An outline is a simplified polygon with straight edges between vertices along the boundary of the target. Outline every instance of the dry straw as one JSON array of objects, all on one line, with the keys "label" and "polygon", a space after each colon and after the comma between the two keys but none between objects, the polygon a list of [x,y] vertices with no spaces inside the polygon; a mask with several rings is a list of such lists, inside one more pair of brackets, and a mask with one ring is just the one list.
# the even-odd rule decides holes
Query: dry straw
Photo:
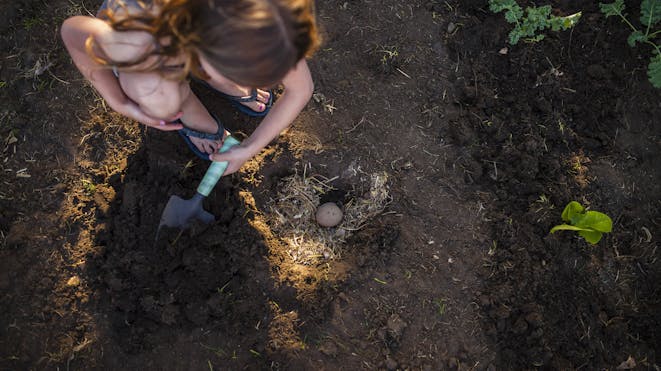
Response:
[{"label": "dry straw", "polygon": [[320,196],[334,189],[331,184],[337,177],[330,179],[318,174],[310,175],[312,168],[306,165],[302,174],[297,173],[284,179],[280,182],[278,197],[269,204],[269,223],[274,233],[287,244],[289,248],[288,252],[294,262],[309,265],[318,263],[322,260],[340,258],[343,247],[349,237],[355,232],[361,229],[382,212],[391,200],[387,184],[388,178],[387,173],[374,173],[369,176],[369,191],[357,197],[353,197],[344,206],[344,217],[339,226],[332,228],[325,228],[318,225],[315,219],[315,214],[320,202]]}]

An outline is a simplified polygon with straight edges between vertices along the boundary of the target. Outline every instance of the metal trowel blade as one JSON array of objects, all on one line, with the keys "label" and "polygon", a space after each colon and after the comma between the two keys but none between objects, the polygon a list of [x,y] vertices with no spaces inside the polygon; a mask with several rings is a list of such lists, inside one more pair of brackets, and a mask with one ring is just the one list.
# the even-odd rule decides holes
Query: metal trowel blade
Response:
[{"label": "metal trowel blade", "polygon": [[212,214],[204,210],[202,206],[201,200],[194,198],[186,200],[179,197],[173,194],[170,198],[162,214],[159,227],[165,226],[172,227],[179,227],[186,228],[193,219],[197,219],[202,222],[208,224],[213,222],[215,218]]},{"label": "metal trowel blade", "polygon": [[188,200],[183,199],[179,196],[173,195],[170,198],[163,211],[157,231],[156,239],[158,237],[158,233],[163,226],[185,228],[188,226],[193,219],[197,219],[202,222],[208,224],[216,220],[213,215],[203,209],[201,199],[194,197]]}]

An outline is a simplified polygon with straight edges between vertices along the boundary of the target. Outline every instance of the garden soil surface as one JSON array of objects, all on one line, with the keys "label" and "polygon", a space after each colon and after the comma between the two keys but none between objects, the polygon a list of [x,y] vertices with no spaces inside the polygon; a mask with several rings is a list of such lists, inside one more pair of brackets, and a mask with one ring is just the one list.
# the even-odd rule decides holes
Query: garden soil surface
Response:
[{"label": "garden soil surface", "polygon": [[[58,28],[67,16],[93,13],[100,1],[18,1],[1,1],[0,120],[0,369],[206,370],[251,369],[507,370],[512,369],[659,369],[661,352],[660,163],[661,94],[647,82],[645,70],[650,50],[626,46],[627,28],[616,19],[604,19],[593,1],[553,1],[556,14],[584,13],[574,30],[549,34],[542,42],[507,45],[508,25],[501,15],[490,14],[486,1],[317,1],[317,13],[324,43],[311,62],[316,94],[291,128],[236,174],[223,178],[204,204],[218,221],[181,231],[167,228],[155,239],[160,214],[171,194],[191,197],[208,164],[195,158],[176,134],[147,129],[112,112],[75,69],[61,43]],[[270,208],[288,175],[325,177],[336,190],[321,197],[344,206],[369,193],[370,176],[386,173],[391,200],[386,209],[349,237],[337,256],[303,265],[292,258],[286,239],[271,228]],[[572,199],[612,217],[614,228],[595,247],[569,232],[548,233]],[[205,88],[193,86],[204,102],[239,139],[249,135],[260,120],[247,118]]]}]

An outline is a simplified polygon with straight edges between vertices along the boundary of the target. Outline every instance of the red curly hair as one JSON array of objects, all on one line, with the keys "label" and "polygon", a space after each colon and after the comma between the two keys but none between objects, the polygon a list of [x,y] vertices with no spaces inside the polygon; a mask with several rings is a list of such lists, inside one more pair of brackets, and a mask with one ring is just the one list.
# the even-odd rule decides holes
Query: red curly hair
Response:
[{"label": "red curly hair", "polygon": [[101,12],[100,17],[106,19],[115,31],[147,31],[154,37],[156,44],[155,48],[131,62],[117,62],[96,53],[95,40],[91,37],[87,40],[86,47],[88,52],[97,63],[108,66],[114,66],[120,70],[135,70],[137,65],[143,64],[152,56],[154,61],[146,67],[141,65],[140,71],[163,71],[164,61],[184,55],[184,66],[175,73],[167,74],[168,78],[183,79],[190,75],[207,80],[208,76],[200,67],[199,58],[203,57],[218,73],[243,86],[262,87],[271,86],[279,82],[300,59],[310,56],[318,47],[319,39],[311,0],[153,0],[152,4],[141,12],[133,12],[119,16],[110,8]]}]

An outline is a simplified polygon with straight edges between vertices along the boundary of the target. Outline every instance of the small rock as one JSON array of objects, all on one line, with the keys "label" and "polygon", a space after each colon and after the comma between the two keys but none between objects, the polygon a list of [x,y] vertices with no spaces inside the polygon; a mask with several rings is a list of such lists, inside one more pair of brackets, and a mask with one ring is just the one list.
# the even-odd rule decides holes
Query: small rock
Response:
[{"label": "small rock", "polygon": [[345,79],[341,80],[340,79],[337,83],[337,85],[343,88],[347,88],[351,87],[351,82],[349,80]]},{"label": "small rock", "polygon": [[455,31],[456,31],[457,27],[453,22],[450,22],[447,27],[447,31],[450,35],[451,34]]},{"label": "small rock", "polygon": [[506,47],[504,47],[500,49],[498,53],[501,55],[507,55],[508,53],[508,48]]},{"label": "small rock", "polygon": [[636,367],[636,363],[634,358],[630,356],[629,356],[627,360],[622,362],[617,368],[617,370],[627,370],[632,369]]},{"label": "small rock", "polygon": [[516,334],[521,334],[525,332],[528,328],[528,324],[524,318],[523,317],[519,317],[515,322],[513,326],[513,332]]},{"label": "small rock", "polygon": [[189,320],[199,326],[203,325],[207,322],[209,315],[209,309],[205,303],[189,303],[184,309],[185,314],[188,319]]},{"label": "small rock", "polygon": [[597,64],[593,64],[587,67],[587,74],[591,77],[597,79],[601,79],[606,77],[607,71],[603,66]]},{"label": "small rock", "polygon": [[80,278],[77,276],[72,276],[67,282],[67,286],[73,287],[78,286],[81,282]]},{"label": "small rock", "polygon": [[552,107],[551,103],[547,100],[543,98],[539,98],[535,103],[535,108],[541,112],[546,113],[548,113],[552,111]]},{"label": "small rock", "polygon": [[407,326],[408,326],[406,322],[401,319],[397,314],[393,314],[388,320],[387,326],[389,331],[397,338],[401,337],[402,333]]},{"label": "small rock", "polygon": [[432,49],[436,52],[439,57],[446,57],[447,55],[447,50],[446,52],[444,45],[439,41],[432,43]]},{"label": "small rock", "polygon": [[387,370],[392,371],[396,370],[398,365],[398,362],[389,357],[388,356],[385,362],[385,365],[387,369]]},{"label": "small rock", "polygon": [[320,346],[319,351],[322,353],[329,356],[334,356],[336,355],[338,350],[336,344],[332,341],[326,341]]},{"label": "small rock", "polygon": [[509,318],[510,314],[510,310],[507,306],[503,305],[499,306],[494,312],[495,317],[496,317],[500,319],[504,319]]},{"label": "small rock", "polygon": [[537,330],[532,331],[529,337],[531,339],[537,339],[541,338],[544,334],[544,333],[543,329],[539,328],[535,329]]},{"label": "small rock", "polygon": [[536,328],[536,327],[540,327],[543,321],[543,318],[541,314],[537,312],[534,312],[530,313],[525,316],[525,320],[532,326]]},{"label": "small rock", "polygon": [[171,304],[167,304],[169,305],[164,306],[162,311],[160,320],[164,323],[170,325],[175,324],[177,321],[177,316],[179,315],[180,311],[178,306]]},{"label": "small rock", "polygon": [[447,365],[449,369],[454,370],[458,370],[460,366],[460,360],[455,357],[451,357],[447,362],[448,365]]}]

